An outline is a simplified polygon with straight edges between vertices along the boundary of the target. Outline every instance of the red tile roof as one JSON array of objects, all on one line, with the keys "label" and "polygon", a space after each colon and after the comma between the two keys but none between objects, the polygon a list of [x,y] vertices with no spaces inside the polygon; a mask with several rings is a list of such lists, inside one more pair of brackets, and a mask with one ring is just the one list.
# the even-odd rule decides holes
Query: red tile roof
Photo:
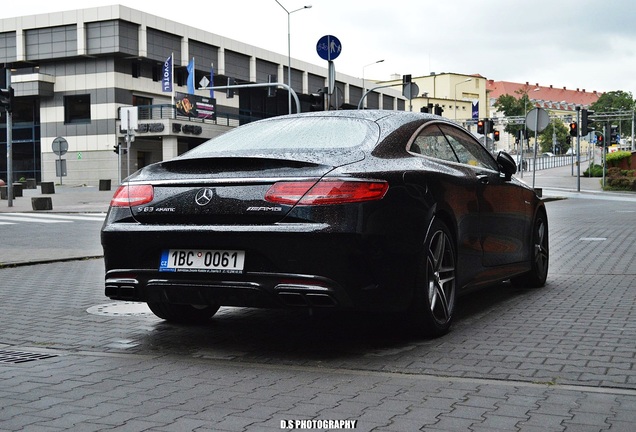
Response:
[{"label": "red tile roof", "polygon": [[583,108],[587,107],[598,100],[602,93],[594,91],[590,92],[583,89],[574,89],[558,88],[551,86],[542,86],[537,83],[533,84],[527,83],[518,83],[502,81],[487,80],[487,89],[489,92],[489,97],[495,99],[502,95],[512,95],[518,98],[526,91],[530,100],[541,100],[545,102],[560,103],[564,101],[568,104],[579,105]]}]

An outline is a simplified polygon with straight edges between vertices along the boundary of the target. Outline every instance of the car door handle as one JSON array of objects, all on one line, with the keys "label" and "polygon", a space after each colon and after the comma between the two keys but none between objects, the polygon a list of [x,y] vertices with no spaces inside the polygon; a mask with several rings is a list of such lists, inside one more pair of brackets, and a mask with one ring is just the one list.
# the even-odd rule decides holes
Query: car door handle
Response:
[{"label": "car door handle", "polygon": [[489,176],[484,174],[480,175],[477,175],[477,178],[480,183],[484,184],[488,184],[489,182]]}]

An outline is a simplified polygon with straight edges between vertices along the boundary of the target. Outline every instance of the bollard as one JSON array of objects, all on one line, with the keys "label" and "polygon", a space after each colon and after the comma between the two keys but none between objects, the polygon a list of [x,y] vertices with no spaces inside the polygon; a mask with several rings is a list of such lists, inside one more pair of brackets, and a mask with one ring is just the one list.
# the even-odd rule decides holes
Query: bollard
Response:
[{"label": "bollard", "polygon": [[40,187],[41,185],[41,193],[44,194],[54,194],[55,192],[55,187],[54,182],[41,182]]},{"label": "bollard", "polygon": [[21,183],[13,183],[13,193],[14,197],[22,197],[23,195],[23,184]]},{"label": "bollard", "polygon": [[28,189],[36,189],[37,187],[36,179],[34,178],[27,178],[26,180],[26,184],[25,188]]},{"label": "bollard", "polygon": [[111,189],[111,180],[109,179],[100,179],[99,182],[99,191],[110,191]]},{"label": "bollard", "polygon": [[34,210],[52,210],[53,206],[52,205],[52,199],[49,197],[33,197],[31,198],[32,208]]}]

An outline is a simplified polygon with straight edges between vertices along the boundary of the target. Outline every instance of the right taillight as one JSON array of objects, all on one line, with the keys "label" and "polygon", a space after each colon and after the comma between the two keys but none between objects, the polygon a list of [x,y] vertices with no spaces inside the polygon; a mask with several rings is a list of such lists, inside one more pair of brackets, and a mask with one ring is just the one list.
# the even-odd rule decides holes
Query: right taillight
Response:
[{"label": "right taillight", "polygon": [[293,205],[328,205],[363,202],[382,199],[388,189],[388,183],[383,181],[322,180],[317,182],[311,181],[302,181],[278,182],[271,186],[265,196],[266,201],[280,204]]},{"label": "right taillight", "polygon": [[144,204],[152,201],[154,197],[153,185],[121,185],[116,191],[110,203],[110,206],[115,207],[127,207]]}]

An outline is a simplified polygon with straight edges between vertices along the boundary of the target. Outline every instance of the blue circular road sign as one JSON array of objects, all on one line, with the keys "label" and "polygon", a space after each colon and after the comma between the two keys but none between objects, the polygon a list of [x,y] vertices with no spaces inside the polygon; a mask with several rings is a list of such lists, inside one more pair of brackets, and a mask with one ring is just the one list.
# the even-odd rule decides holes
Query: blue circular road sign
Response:
[{"label": "blue circular road sign", "polygon": [[326,35],[320,38],[316,46],[316,50],[319,56],[323,59],[329,61],[336,59],[340,55],[342,48],[340,41],[334,36],[330,35]]}]

